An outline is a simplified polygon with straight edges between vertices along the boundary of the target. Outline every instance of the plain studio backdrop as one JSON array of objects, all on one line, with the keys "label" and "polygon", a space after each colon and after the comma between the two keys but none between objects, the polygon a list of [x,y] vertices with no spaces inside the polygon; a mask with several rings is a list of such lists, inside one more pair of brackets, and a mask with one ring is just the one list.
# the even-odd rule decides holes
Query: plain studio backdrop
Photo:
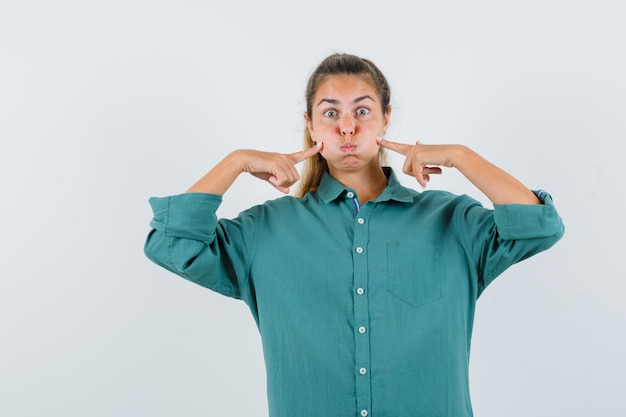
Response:
[{"label": "plain studio backdrop", "polygon": [[[152,264],[142,253],[151,213],[147,198],[181,193],[230,151],[242,147],[289,153],[301,149],[305,82],[317,64],[332,52],[348,52],[372,59],[390,79],[394,111],[387,139],[408,143],[464,143],[534,188],[550,191],[566,225],[566,235],[554,248],[509,269],[487,289],[478,303],[470,373],[474,410],[479,417],[566,416],[615,416],[625,410],[626,331],[623,195],[626,116],[625,6],[616,1],[288,1],[0,1],[0,182],[2,194],[0,231],[0,416],[266,416],[265,373],[259,335],[246,305],[190,283]],[[227,194],[218,214],[230,218],[249,206],[281,196],[274,188],[249,176],[242,176]],[[469,194],[488,204],[484,197],[454,170],[447,170],[428,187]],[[418,187],[413,178],[399,174],[404,185]],[[393,166],[400,171],[402,159],[393,155]]]}]

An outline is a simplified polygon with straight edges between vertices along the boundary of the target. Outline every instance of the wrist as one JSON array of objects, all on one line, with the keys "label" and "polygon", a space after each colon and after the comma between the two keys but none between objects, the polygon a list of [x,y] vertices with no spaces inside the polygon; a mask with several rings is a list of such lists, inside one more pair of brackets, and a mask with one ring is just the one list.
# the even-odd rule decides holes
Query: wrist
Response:
[{"label": "wrist", "polygon": [[234,170],[234,174],[238,175],[246,171],[245,166],[246,166],[245,161],[244,155],[244,151],[240,149],[233,151],[226,156],[223,161],[224,165]]},{"label": "wrist", "polygon": [[458,170],[462,170],[464,165],[472,156],[472,152],[467,146],[458,144],[456,145],[451,145],[452,147],[450,154],[450,166],[455,168]]}]

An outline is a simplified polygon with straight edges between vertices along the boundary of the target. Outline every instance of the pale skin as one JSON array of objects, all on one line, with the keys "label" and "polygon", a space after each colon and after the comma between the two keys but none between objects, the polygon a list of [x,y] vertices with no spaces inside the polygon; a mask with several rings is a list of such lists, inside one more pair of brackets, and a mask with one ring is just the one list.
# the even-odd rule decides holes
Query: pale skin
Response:
[{"label": "pale skin", "polygon": [[422,188],[426,187],[431,175],[442,173],[441,167],[456,168],[494,204],[539,204],[537,197],[518,180],[464,145],[446,145],[408,144],[395,142],[382,138],[388,126],[391,110],[384,111],[375,89],[368,78],[360,75],[335,75],[327,78],[320,84],[313,100],[312,116],[304,115],[305,123],[317,145],[308,149],[287,154],[246,149],[233,151],[190,188],[187,192],[207,193],[223,195],[230,187],[241,173],[247,172],[269,183],[275,188],[286,194],[290,192],[290,188],[300,177],[295,165],[320,152],[327,161],[330,175],[345,186],[356,191],[362,204],[379,196],[387,184],[378,153],[380,147],[396,152],[406,157],[403,168],[404,173],[414,177]]}]

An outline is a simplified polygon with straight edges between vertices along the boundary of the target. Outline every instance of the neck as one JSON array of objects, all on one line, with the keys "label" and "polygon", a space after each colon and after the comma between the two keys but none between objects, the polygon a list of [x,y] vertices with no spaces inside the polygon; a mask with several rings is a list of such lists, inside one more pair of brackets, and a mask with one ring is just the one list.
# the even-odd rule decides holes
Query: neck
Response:
[{"label": "neck", "polygon": [[329,166],[329,172],[332,177],[347,188],[351,188],[357,193],[360,203],[364,204],[369,201],[376,199],[383,191],[387,187],[388,180],[382,169],[380,162],[376,161],[376,163],[355,171],[337,170]]}]

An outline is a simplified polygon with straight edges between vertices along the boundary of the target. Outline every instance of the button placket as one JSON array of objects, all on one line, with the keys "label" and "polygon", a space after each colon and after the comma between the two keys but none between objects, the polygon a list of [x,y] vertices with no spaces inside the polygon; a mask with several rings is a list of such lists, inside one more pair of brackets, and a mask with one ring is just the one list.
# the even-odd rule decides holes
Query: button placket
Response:
[{"label": "button placket", "polygon": [[371,209],[371,204],[364,204],[360,209],[355,217],[353,241],[353,265],[354,293],[353,297],[355,332],[355,373],[357,414],[368,416],[371,405],[371,378],[369,370],[370,366],[370,336],[367,330],[369,326],[369,299],[367,295],[368,279],[368,257],[367,244],[369,239],[368,232],[368,219]]}]

